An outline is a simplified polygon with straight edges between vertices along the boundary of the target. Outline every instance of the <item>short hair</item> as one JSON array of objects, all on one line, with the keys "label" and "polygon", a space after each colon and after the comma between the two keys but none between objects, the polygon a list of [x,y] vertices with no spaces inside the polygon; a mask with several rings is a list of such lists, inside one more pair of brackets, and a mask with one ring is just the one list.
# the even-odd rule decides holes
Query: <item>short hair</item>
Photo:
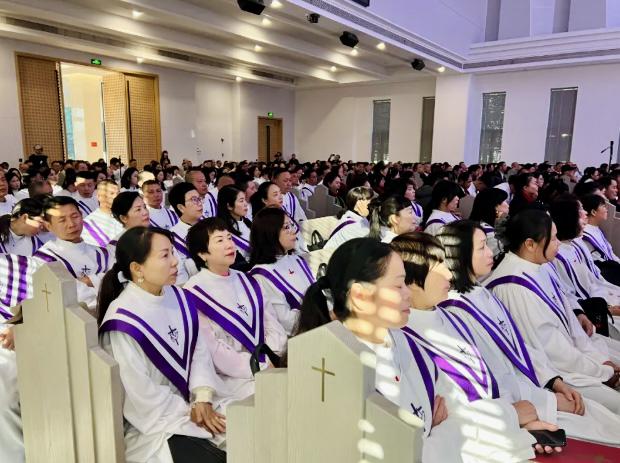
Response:
[{"label": "short hair", "polygon": [[189,192],[196,191],[196,187],[192,183],[186,182],[182,182],[173,186],[170,190],[168,194],[168,198],[170,205],[178,216],[181,217],[182,213],[179,209],[178,205],[185,205],[185,195]]},{"label": "short hair", "polygon": [[445,262],[453,275],[452,284],[454,289],[460,293],[466,293],[473,289],[477,284],[473,266],[473,254],[474,248],[473,241],[473,237],[476,230],[484,231],[479,223],[472,220],[461,220],[447,224],[443,227],[437,237],[444,249],[445,255]]},{"label": "short hair", "polygon": [[531,239],[538,243],[544,241],[543,253],[546,254],[551,239],[552,225],[552,219],[545,211],[538,209],[525,209],[514,216],[510,218],[507,224],[505,235],[508,243],[506,248],[510,251],[516,253],[527,239]]},{"label": "short hair", "polygon": [[136,191],[125,191],[118,194],[114,200],[111,206],[111,211],[114,218],[123,225],[120,216],[126,216],[131,208],[136,199],[140,197],[139,193]]},{"label": "short hair", "polygon": [[564,164],[561,168],[561,173],[563,174],[567,172],[576,170],[576,167],[569,164]]},{"label": "short hair", "polygon": [[189,253],[197,268],[206,268],[206,262],[198,255],[201,253],[208,252],[210,236],[216,231],[228,231],[226,224],[220,217],[212,217],[201,220],[190,228],[186,237],[186,241]]},{"label": "short hair", "polygon": [[67,205],[73,205],[79,213],[80,211],[77,201],[74,198],[66,196],[47,196],[43,201],[42,206],[42,210],[45,220],[49,222],[51,217],[49,211],[56,208]]},{"label": "short hair", "polygon": [[118,185],[114,180],[110,179],[103,179],[105,180],[101,180],[97,185],[97,190],[104,189],[104,187],[109,186],[113,186],[118,188]]},{"label": "short hair", "polygon": [[606,200],[599,195],[591,194],[592,195],[587,195],[579,199],[580,200],[584,209],[589,216],[592,212],[596,210],[601,206],[606,204]]},{"label": "short hair", "polygon": [[367,187],[360,186],[350,189],[346,196],[345,201],[348,210],[353,211],[358,201],[363,200],[370,200],[374,197],[374,193],[372,189]]},{"label": "short hair", "polygon": [[579,211],[580,205],[578,199],[573,195],[566,194],[561,196],[551,203],[549,210],[551,217],[557,228],[557,238],[562,241],[567,240],[571,240],[579,236],[581,229],[579,222]]},{"label": "short hair", "polygon": [[405,269],[405,282],[408,286],[414,283],[421,288],[424,288],[426,279],[431,269],[445,260],[445,252],[439,240],[435,237],[426,233],[416,232],[411,232],[395,237],[389,246],[402,258]]},{"label": "short hair", "polygon": [[160,183],[157,180],[151,179],[143,182],[141,186],[141,189],[144,193],[145,187],[146,187],[154,185],[159,186],[161,187]]},{"label": "short hair", "polygon": [[597,190],[601,189],[599,183],[594,181],[589,181],[587,182],[581,182],[575,185],[572,193],[578,197],[581,197],[592,194]]},{"label": "short hair", "polygon": [[38,181],[33,181],[29,184],[28,189],[29,197],[33,197],[38,195],[39,194],[37,190],[41,188],[43,186],[47,184],[51,187],[51,183],[47,180],[36,180]]},{"label": "short hair", "polygon": [[192,174],[195,173],[202,173],[205,177],[206,178],[208,177],[206,173],[199,167],[190,167],[192,168],[188,169],[185,175],[185,181],[188,183],[192,183]]},{"label": "short hair", "polygon": [[86,180],[91,180],[95,181],[96,179],[96,175],[94,172],[88,171],[78,171],[76,174],[76,178],[80,178]]},{"label": "short hair", "polygon": [[470,216],[470,220],[477,221],[481,221],[491,226],[495,226],[495,222],[497,217],[495,207],[507,200],[508,195],[505,191],[498,188],[487,188],[478,193],[475,198]]},{"label": "short hair", "polygon": [[282,168],[277,168],[272,172],[272,176],[271,178],[275,180],[276,179],[282,174],[285,173],[289,173],[290,175],[290,171],[288,169]]}]

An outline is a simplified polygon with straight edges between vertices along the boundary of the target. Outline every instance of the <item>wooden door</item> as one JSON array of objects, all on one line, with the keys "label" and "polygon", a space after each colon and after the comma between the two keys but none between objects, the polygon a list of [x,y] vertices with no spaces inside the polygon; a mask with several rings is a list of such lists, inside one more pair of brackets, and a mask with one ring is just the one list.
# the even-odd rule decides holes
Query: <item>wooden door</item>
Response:
[{"label": "wooden door", "polygon": [[283,120],[264,117],[258,117],[258,162],[269,162],[274,159],[277,152],[282,152],[283,148]]},{"label": "wooden door", "polygon": [[129,124],[129,139],[131,156],[137,160],[140,168],[154,159],[158,159],[161,151],[158,93],[158,83],[156,78],[152,76],[126,74]]},{"label": "wooden door", "polygon": [[119,158],[123,163],[128,164],[129,140],[127,126],[127,116],[126,85],[124,73],[115,73],[103,76],[103,102],[106,150],[108,160],[114,157]]}]

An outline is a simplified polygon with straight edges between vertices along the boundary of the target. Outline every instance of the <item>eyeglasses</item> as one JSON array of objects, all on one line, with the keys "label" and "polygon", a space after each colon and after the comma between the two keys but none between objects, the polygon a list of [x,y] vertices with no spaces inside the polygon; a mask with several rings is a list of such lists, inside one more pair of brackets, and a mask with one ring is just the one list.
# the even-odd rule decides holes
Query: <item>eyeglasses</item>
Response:
[{"label": "eyeglasses", "polygon": [[285,223],[282,228],[285,231],[291,232],[296,232],[294,225],[289,222],[290,223]]},{"label": "eyeglasses", "polygon": [[185,202],[189,201],[192,202],[198,205],[203,203],[203,198],[199,196],[194,196],[190,198]]}]

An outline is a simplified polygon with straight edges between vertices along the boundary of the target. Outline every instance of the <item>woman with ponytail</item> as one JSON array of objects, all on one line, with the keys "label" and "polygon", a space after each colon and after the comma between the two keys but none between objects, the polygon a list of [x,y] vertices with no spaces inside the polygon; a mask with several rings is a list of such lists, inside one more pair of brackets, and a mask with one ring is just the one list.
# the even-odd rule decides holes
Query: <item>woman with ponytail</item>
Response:
[{"label": "woman with ponytail", "polygon": [[[240,255],[242,257],[241,262],[245,261],[246,265],[250,255],[250,231],[252,223],[247,217],[249,207],[245,192],[233,185],[226,185],[218,192],[217,203],[217,217],[221,218],[225,222]],[[239,264],[238,261],[235,266]]]},{"label": "woman with ponytail", "polygon": [[402,197],[396,196],[392,196],[385,199],[374,199],[370,204],[370,228],[369,237],[389,243],[398,235],[414,231],[417,227],[410,201]]},{"label": "woman with ponytail", "polygon": [[[221,388],[205,340],[198,334],[198,317],[195,307],[188,302],[188,294],[182,289],[175,286],[178,260],[175,256],[170,234],[166,230],[134,227],[121,236],[116,247],[116,263],[103,279],[98,302],[98,318],[102,346],[118,362],[124,393],[123,414],[127,424],[125,438],[127,461],[170,461],[174,463],[207,462],[225,462],[225,453],[213,445],[223,439],[217,435],[225,431],[224,419],[212,408],[213,395]],[[173,358],[186,356],[186,360],[178,362]]]},{"label": "woman with ponytail", "polygon": [[11,254],[30,257],[42,246],[43,242],[37,235],[41,232],[43,224],[43,216],[42,205],[38,200],[30,199],[23,199],[15,205],[11,214],[4,215],[0,217],[0,254]]},{"label": "woman with ponytail", "polygon": [[438,234],[442,227],[447,224],[460,219],[456,213],[459,203],[459,185],[453,182],[445,180],[441,180],[434,186],[431,197],[431,201],[426,210],[425,232],[432,235]]},{"label": "woman with ponytail", "polygon": [[368,220],[369,212],[369,205],[374,195],[372,189],[363,186],[353,188],[347,193],[345,201],[347,208],[339,217],[339,221],[324,247],[324,249],[335,249],[345,242],[351,239],[361,237],[367,237],[369,232],[369,224]]}]

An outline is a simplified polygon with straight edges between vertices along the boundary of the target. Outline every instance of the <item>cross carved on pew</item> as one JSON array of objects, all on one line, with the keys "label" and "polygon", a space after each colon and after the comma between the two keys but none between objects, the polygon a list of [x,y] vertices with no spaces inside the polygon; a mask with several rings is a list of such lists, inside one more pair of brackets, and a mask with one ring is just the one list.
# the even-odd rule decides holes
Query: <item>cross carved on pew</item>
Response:
[{"label": "cross carved on pew", "polygon": [[328,375],[335,376],[335,373],[327,370],[325,367],[325,358],[322,358],[322,364],[321,368],[316,367],[312,366],[312,369],[321,373],[321,401],[325,403],[325,377],[326,373]]},{"label": "cross carved on pew", "polygon": [[45,284],[45,286],[43,290],[41,292],[45,294],[46,304],[46,311],[49,312],[49,303],[48,296],[52,294],[51,293],[47,288],[47,284]]}]

